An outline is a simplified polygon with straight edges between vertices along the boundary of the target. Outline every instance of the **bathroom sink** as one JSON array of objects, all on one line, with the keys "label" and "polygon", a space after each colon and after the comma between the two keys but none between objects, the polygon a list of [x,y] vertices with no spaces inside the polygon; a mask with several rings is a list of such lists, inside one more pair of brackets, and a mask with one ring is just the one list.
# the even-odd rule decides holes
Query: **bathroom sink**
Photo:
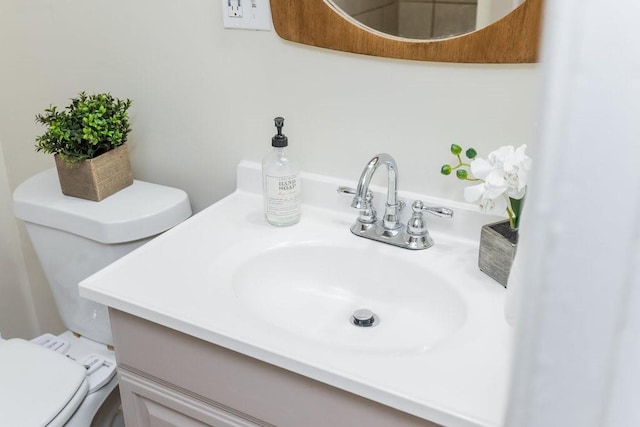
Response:
[{"label": "bathroom sink", "polygon": [[[511,333],[503,317],[504,289],[478,269],[478,236],[482,225],[497,220],[465,205],[410,193],[400,193],[400,199],[409,202],[418,199],[430,206],[446,206],[455,210],[455,218],[425,217],[434,246],[424,250],[410,250],[353,235],[350,230],[359,213],[350,206],[351,198],[335,191],[340,186],[354,184],[337,178],[303,174],[304,201],[301,222],[291,227],[273,227],[264,221],[260,164],[244,162],[238,168],[238,190],[80,283],[80,296],[137,317],[416,416],[450,427],[494,427],[501,424],[505,408],[511,362]],[[363,308],[372,311],[379,321],[372,326],[355,326],[352,315]],[[384,204],[386,192],[373,187],[374,202]],[[412,213],[405,208],[403,224]]]},{"label": "bathroom sink", "polygon": [[[425,268],[400,260],[393,260],[375,251],[358,248],[317,244],[292,244],[273,247],[251,257],[235,267],[231,280],[234,292],[246,308],[246,314],[297,336],[348,349],[385,354],[427,350],[455,332],[464,324],[466,313],[465,303],[444,277]],[[369,309],[376,315],[376,323],[368,328],[352,324],[352,314],[359,309]]]}]

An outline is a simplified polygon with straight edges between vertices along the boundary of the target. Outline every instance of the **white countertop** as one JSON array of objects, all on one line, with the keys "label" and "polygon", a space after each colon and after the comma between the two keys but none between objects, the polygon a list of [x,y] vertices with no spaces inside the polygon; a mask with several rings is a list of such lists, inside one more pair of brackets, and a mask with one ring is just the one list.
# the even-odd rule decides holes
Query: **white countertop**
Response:
[{"label": "white countertop", "polygon": [[[348,185],[353,183],[315,175],[305,174],[303,184],[305,203],[300,223],[292,227],[279,228],[268,226],[264,221],[258,164],[244,162],[240,164],[237,191],[82,282],[79,291],[83,297],[334,386],[443,425],[455,427],[501,426],[505,408],[511,359],[511,334],[503,314],[505,289],[479,271],[477,265],[478,241],[481,224],[491,222],[496,218],[483,216],[460,203],[444,202],[457,212],[453,222],[429,218],[431,234],[437,244],[425,251],[410,251],[356,237],[348,231],[357,214],[349,208],[350,198],[335,193],[336,184]],[[451,281],[451,285],[461,297],[466,308],[466,317],[460,328],[433,347],[409,351],[354,351],[275,327],[267,322],[256,321],[229,284],[231,272],[220,263],[228,254],[256,252],[255,247],[285,243],[294,234],[309,241],[333,243],[355,238],[362,247],[393,259],[397,256],[406,262],[437,266]],[[414,199],[413,193],[400,195]],[[424,197],[428,205],[435,200]],[[384,196],[376,195],[377,200],[384,200]]]}]

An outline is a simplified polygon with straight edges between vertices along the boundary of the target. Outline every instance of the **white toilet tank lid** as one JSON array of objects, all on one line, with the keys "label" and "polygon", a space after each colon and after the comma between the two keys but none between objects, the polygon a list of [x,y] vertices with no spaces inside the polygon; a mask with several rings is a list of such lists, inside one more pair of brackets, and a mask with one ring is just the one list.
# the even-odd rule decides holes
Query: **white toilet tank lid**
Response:
[{"label": "white toilet tank lid", "polygon": [[88,383],[86,377],[86,369],[81,365],[53,351],[21,339],[12,339],[0,342],[0,417],[2,425],[11,426],[62,426],[81,404],[88,391]]},{"label": "white toilet tank lid", "polygon": [[136,180],[129,186],[99,202],[91,201],[63,195],[55,167],[31,177],[17,187],[13,195],[15,216],[22,220],[72,233],[106,244],[129,242],[156,235],[180,223],[192,214],[188,196],[183,190]]}]

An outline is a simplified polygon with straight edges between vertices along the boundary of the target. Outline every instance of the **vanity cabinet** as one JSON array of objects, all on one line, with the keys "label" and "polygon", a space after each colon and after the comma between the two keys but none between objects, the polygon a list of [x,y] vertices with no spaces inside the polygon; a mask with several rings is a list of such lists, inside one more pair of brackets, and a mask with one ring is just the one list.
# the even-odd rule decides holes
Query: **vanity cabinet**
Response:
[{"label": "vanity cabinet", "polygon": [[264,423],[256,423],[233,414],[230,410],[211,404],[177,391],[170,385],[166,385],[132,373],[125,369],[120,369],[120,391],[123,403],[123,410],[126,415],[126,427],[173,426],[178,427],[205,427],[209,426],[222,427],[252,427],[269,425]]},{"label": "vanity cabinet", "polygon": [[339,427],[344,426],[393,427],[437,427],[436,424],[317,381],[117,310],[110,309],[110,314],[120,378],[120,388],[126,425],[130,427],[200,427],[204,426],[231,427],[275,426],[282,427]]}]

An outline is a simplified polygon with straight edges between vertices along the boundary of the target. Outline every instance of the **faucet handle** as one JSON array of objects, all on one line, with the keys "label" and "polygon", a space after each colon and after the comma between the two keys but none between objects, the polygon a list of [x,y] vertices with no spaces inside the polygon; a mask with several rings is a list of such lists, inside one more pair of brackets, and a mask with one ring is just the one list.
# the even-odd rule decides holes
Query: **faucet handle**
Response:
[{"label": "faucet handle", "polygon": [[[339,186],[337,190],[338,193],[345,194],[355,195],[356,194],[356,190],[354,188],[345,186]],[[373,198],[373,193],[372,195],[371,191],[367,191],[365,201],[369,203],[370,203]]]},{"label": "faucet handle", "polygon": [[[372,224],[376,222],[376,212],[374,207],[372,203],[373,195],[371,191],[367,191],[364,205],[360,211],[358,218],[358,222],[365,224]],[[355,195],[356,191],[353,187],[340,186],[337,190],[338,193],[345,194]]]},{"label": "faucet handle", "polygon": [[443,207],[425,207],[423,202],[419,200],[413,201],[412,207],[413,213],[407,225],[407,233],[411,236],[428,236],[427,226],[422,215],[426,212],[441,217],[446,217],[450,218],[454,215],[451,209]]},{"label": "faucet handle", "polygon": [[354,195],[356,194],[356,190],[354,188],[345,186],[340,186],[337,188],[337,192],[343,194],[350,194]]},{"label": "faucet handle", "polygon": [[444,217],[451,218],[453,215],[453,210],[445,207],[430,207],[424,206],[423,202],[419,200],[415,200],[412,205],[412,209],[414,213],[426,212],[439,217]]}]

